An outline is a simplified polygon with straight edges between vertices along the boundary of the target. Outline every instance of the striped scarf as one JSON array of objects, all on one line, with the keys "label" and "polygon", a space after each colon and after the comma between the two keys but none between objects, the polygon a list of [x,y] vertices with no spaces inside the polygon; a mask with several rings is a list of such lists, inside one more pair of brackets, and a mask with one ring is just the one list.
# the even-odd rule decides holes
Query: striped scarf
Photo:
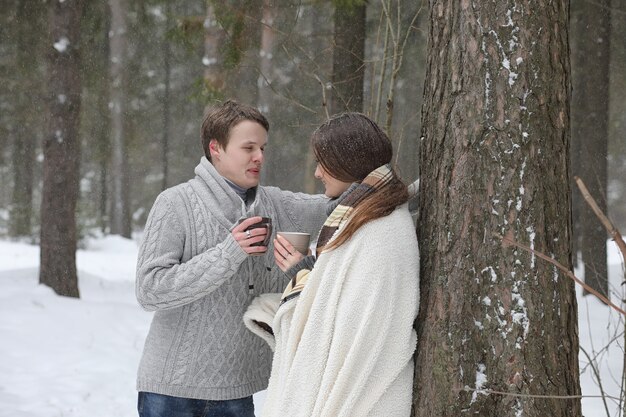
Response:
[{"label": "striped scarf", "polygon": [[[321,229],[316,248],[316,256],[318,257],[324,251],[324,246],[330,242],[340,228],[348,221],[356,206],[366,197],[382,187],[390,181],[393,177],[393,172],[389,164],[386,164],[373,171],[359,184],[342,199],[340,203],[329,216]],[[288,301],[299,296],[308,281],[310,271],[306,269],[299,271],[295,278],[290,281],[283,293],[281,300],[281,306]]]},{"label": "striped scarf", "polygon": [[385,164],[371,172],[358,186],[342,199],[340,203],[329,216],[325,222],[320,232],[316,248],[316,255],[318,258],[324,248],[330,241],[337,232],[349,219],[355,208],[359,203],[373,192],[387,184],[393,177],[393,173],[389,164]]}]

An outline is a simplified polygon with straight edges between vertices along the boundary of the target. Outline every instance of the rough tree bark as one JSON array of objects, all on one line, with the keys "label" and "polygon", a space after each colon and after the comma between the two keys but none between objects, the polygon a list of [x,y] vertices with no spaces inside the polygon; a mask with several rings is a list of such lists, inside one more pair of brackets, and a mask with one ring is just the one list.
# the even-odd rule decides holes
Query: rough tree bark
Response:
[{"label": "rough tree bark", "polygon": [[[572,97],[572,174],[580,177],[594,194],[601,210],[607,214],[607,164],[608,146],[610,35],[611,23],[611,0],[599,0],[594,2],[582,1],[573,1],[571,17],[572,43],[573,88]],[[573,194],[575,248],[582,253],[582,259],[585,269],[585,282],[592,288],[604,295],[608,295],[607,244],[607,232],[576,190]]]},{"label": "rough tree bark", "polygon": [[40,270],[39,281],[61,295],[79,297],[75,259],[76,245],[76,229],[75,212],[78,193],[80,143],[78,133],[81,97],[80,58],[80,22],[83,4],[82,0],[58,0],[49,2],[49,28],[50,28],[47,77],[48,89],[48,109],[47,132],[44,141],[43,184],[41,211]]},{"label": "rough tree bark", "polygon": [[[429,47],[423,111],[423,136],[420,152],[421,193],[418,230],[421,253],[421,307],[417,322],[418,340],[414,389],[414,415],[419,416],[581,416],[580,399],[523,398],[514,394],[549,395],[579,395],[577,308],[573,284],[553,267],[526,252],[503,243],[498,235],[506,236],[556,258],[562,264],[571,266],[570,186],[568,181],[570,72],[568,53],[568,4],[567,0],[510,1],[506,2],[430,0]],[[475,389],[501,391],[512,395],[479,392]]]}]

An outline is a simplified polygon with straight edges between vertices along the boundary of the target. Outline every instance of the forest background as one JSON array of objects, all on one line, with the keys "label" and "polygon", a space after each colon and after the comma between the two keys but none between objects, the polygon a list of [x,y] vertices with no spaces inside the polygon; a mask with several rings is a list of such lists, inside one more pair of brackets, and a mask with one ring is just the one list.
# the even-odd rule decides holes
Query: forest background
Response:
[{"label": "forest background", "polygon": [[[405,180],[417,179],[428,22],[427,4],[419,1],[312,1],[231,0],[214,5],[205,1],[118,1],[102,2],[86,1],[80,17],[80,67],[79,184],[77,215],[79,239],[97,231],[130,236],[133,231],[141,230],[154,199],[161,190],[189,179],[202,153],[199,130],[205,107],[227,97],[258,106],[268,117],[272,127],[262,183],[292,190],[318,193],[321,189],[312,176],[314,167],[308,141],[311,131],[333,113],[347,110],[364,111],[386,128],[395,145],[397,166]],[[618,226],[626,227],[626,40],[626,5],[619,1],[598,3],[585,0],[572,0],[570,15],[570,39],[573,89],[571,154],[573,174],[581,176]],[[47,88],[46,59],[50,52],[48,10],[45,1],[5,0],[0,16],[0,235],[38,242],[43,168],[43,142],[48,131],[46,110],[50,94]],[[577,214],[585,209],[574,192],[575,235],[582,239],[581,221],[590,216]],[[335,24],[335,8],[343,11],[345,22]]]},{"label": "forest background", "polygon": [[[51,20],[48,13],[54,2],[5,0],[0,11],[0,237],[38,244],[48,219],[68,217],[46,204],[43,191],[46,174],[44,152],[47,146],[74,141],[70,152],[55,154],[59,158],[70,157],[78,181],[67,188],[67,199],[77,198],[76,217],[79,246],[90,236],[116,234],[128,237],[140,234],[155,196],[163,189],[189,179],[202,153],[199,131],[204,109],[211,103],[230,97],[257,106],[268,116],[272,127],[262,183],[296,191],[320,192],[313,178],[314,162],[307,140],[313,129],[333,113],[346,110],[364,111],[382,125],[395,143],[397,168],[408,181],[418,177],[424,85],[428,55],[427,41],[431,15],[428,2],[395,0],[365,1],[357,0],[274,1],[264,0],[190,1],[58,1],[82,5],[63,21]],[[626,17],[624,0],[572,0],[569,4],[569,26],[560,29],[569,35],[569,58],[571,65],[571,174],[580,176],[618,227],[626,226]],[[606,280],[606,234],[572,184],[573,259],[583,263],[586,282],[603,294],[615,293]],[[54,55],[76,50],[76,72],[63,74],[65,84],[78,88],[79,107],[71,94],[54,93],[50,76]],[[78,123],[74,137],[61,137],[49,109],[67,104],[77,112]],[[60,37],[51,42],[55,22],[73,28],[71,39]]]}]

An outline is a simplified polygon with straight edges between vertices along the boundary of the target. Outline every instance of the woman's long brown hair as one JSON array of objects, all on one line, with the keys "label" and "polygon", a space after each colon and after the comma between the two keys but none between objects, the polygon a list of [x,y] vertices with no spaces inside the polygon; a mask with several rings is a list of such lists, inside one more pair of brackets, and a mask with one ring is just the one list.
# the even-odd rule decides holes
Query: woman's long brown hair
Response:
[{"label": "woman's long brown hair", "polygon": [[[360,182],[371,172],[383,165],[390,163],[393,151],[391,141],[376,123],[363,114],[357,113],[343,113],[333,117],[321,126],[312,134],[311,143],[318,162],[327,173],[334,178],[346,182]],[[396,172],[392,169],[392,178],[388,183],[374,191],[357,204],[350,220],[335,239],[326,246],[323,250],[329,250],[337,247],[346,242],[358,229],[369,221],[389,215],[398,206],[408,201],[408,193],[407,186],[401,181]]]}]

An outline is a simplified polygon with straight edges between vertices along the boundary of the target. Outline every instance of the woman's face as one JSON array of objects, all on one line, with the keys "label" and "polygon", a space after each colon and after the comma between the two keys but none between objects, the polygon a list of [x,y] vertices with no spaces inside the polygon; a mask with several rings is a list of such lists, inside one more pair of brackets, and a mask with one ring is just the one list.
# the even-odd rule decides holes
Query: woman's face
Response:
[{"label": "woman's face", "polygon": [[315,177],[323,183],[325,187],[325,194],[327,197],[334,198],[339,197],[342,193],[348,189],[351,183],[347,182],[344,182],[334,178],[325,170],[320,163],[318,163],[315,172]]}]

